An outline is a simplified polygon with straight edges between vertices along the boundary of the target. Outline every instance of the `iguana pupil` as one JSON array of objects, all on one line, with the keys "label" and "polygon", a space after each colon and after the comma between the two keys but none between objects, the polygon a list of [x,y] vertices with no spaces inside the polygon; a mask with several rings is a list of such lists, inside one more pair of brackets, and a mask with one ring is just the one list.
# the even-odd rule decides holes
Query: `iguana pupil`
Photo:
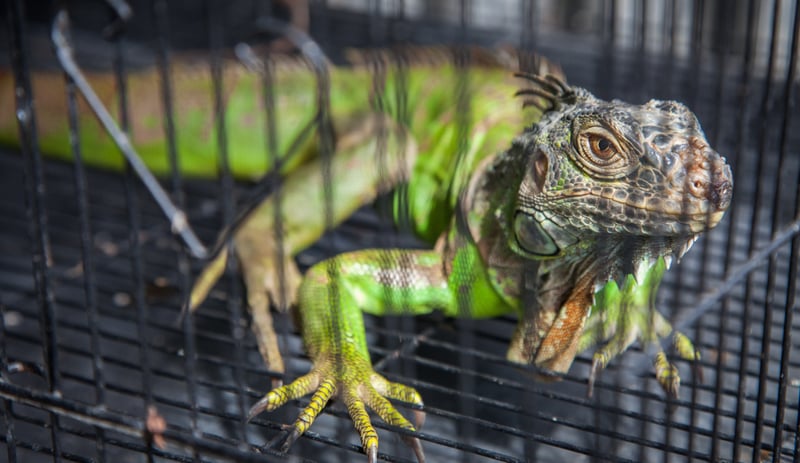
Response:
[{"label": "iguana pupil", "polygon": [[606,139],[595,135],[592,139],[592,144],[593,150],[597,156],[605,159],[610,158],[614,154],[611,150],[612,146],[610,142]]}]

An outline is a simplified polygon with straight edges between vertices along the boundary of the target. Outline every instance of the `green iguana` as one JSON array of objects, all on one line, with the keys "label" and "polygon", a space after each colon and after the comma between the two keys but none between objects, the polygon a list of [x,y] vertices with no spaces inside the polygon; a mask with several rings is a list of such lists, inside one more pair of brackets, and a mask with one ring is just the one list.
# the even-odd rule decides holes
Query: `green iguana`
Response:
[{"label": "green iguana", "polygon": [[[508,351],[508,359],[549,372],[566,373],[578,352],[598,344],[590,379],[635,341],[654,348],[657,381],[671,394],[678,394],[679,375],[660,347],[660,339],[670,336],[680,358],[697,360],[696,348],[654,309],[655,292],[666,268],[684,253],[699,234],[719,223],[732,198],[732,175],[724,159],[710,147],[693,113],[679,102],[653,100],[641,105],[599,100],[586,90],[569,85],[556,67],[541,59],[528,71],[519,68],[515,54],[475,49],[457,56],[448,49],[358,53],[358,65],[330,69],[330,102],[336,142],[331,164],[331,220],[337,224],[362,205],[401,184],[412,229],[433,246],[432,250],[372,249],[342,254],[316,264],[301,278],[292,257],[319,238],[326,226],[325,195],[316,134],[302,133],[317,113],[314,77],[300,65],[281,62],[272,65],[279,153],[296,152],[282,164],[282,249],[277,249],[275,199],[267,198],[236,232],[234,239],[261,352],[270,368],[283,372],[268,305],[283,300],[294,306],[313,369],[293,382],[270,391],[250,409],[249,418],[299,397],[313,394],[283,442],[284,450],[308,428],[331,398],[341,399],[351,416],[370,462],[377,459],[378,437],[366,412],[369,408],[388,424],[409,430],[416,429],[387,399],[423,404],[415,389],[389,381],[372,369],[361,314],[425,314],[439,309],[449,316],[481,318],[516,312],[519,322]],[[185,175],[216,175],[217,160],[210,74],[194,65],[172,65],[179,166]],[[231,63],[222,74],[231,170],[240,177],[257,178],[268,169],[260,77]],[[133,73],[129,80],[132,140],[150,167],[161,175],[168,170],[159,83],[155,69]],[[69,156],[65,113],[62,77],[55,74],[35,77],[41,147],[47,152]],[[113,167],[122,165],[122,159],[107,154],[116,150],[89,112],[81,108],[81,139],[86,162]],[[190,308],[197,308],[222,272],[227,256],[225,250],[210,263],[192,290]],[[89,80],[111,108],[115,108],[113,78],[96,74]],[[17,133],[12,111],[0,112],[0,141],[13,142]],[[11,108],[9,76],[0,76],[0,104]],[[424,458],[418,439],[406,437],[421,462]],[[524,96],[524,106],[512,97]]]}]

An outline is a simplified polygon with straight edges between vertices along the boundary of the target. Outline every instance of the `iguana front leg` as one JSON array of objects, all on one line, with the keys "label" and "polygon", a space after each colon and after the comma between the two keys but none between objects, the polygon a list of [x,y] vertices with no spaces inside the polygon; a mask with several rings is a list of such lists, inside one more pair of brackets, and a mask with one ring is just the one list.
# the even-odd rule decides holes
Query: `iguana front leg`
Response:
[{"label": "iguana front leg", "polygon": [[[310,269],[300,287],[298,307],[306,348],[313,363],[311,372],[288,385],[276,389],[269,393],[250,410],[251,417],[263,411],[271,411],[291,400],[313,392],[310,405],[303,410],[286,438],[284,450],[309,427],[329,399],[336,397],[344,402],[352,418],[370,462],[375,461],[378,443],[377,435],[366,414],[365,407],[371,409],[387,423],[408,430],[416,429],[386,399],[395,399],[419,405],[423,402],[414,389],[388,381],[372,369],[365,339],[362,311],[377,315],[422,315],[438,309],[448,316],[487,318],[511,312],[515,309],[492,289],[488,276],[490,272],[481,260],[478,248],[468,242],[446,253],[441,250],[367,250],[340,255],[316,265]],[[417,439],[404,437],[421,462],[425,460]],[[421,414],[417,414],[417,427],[421,422]],[[464,299],[470,302],[465,308]]]},{"label": "iguana front leg", "polygon": [[594,346],[601,340],[607,340],[593,355],[592,368],[589,379],[589,395],[592,394],[595,379],[601,370],[637,340],[642,346],[654,348],[656,354],[653,359],[657,381],[672,397],[677,397],[680,384],[680,377],[676,366],[670,362],[659,341],[672,335],[672,344],[679,357],[688,361],[699,361],[700,355],[689,338],[679,331],[674,331],[670,323],[655,307],[655,296],[667,266],[665,260],[662,256],[642,275],[637,276],[639,281],[632,275],[628,275],[620,286],[615,282],[610,282],[597,293],[586,328],[580,338],[579,352]]},{"label": "iguana front leg", "polygon": [[[296,254],[316,241],[323,233],[327,225],[336,225],[352,214],[357,208],[372,201],[380,193],[389,189],[404,179],[415,159],[416,146],[405,130],[387,117],[373,114],[355,120],[345,128],[337,130],[337,148],[331,159],[331,178],[333,194],[331,217],[334,223],[325,224],[325,188],[322,176],[322,161],[313,155],[315,160],[300,167],[284,180],[280,189],[282,231],[275,231],[275,197],[270,197],[259,206],[234,234],[234,245],[247,288],[247,296],[259,349],[268,367],[277,372],[284,371],[269,308],[270,302],[277,305],[283,302],[285,307],[294,306],[301,277],[294,260]],[[208,264],[195,283],[190,296],[189,309],[194,310],[200,305],[223,272],[228,254],[224,250]],[[283,249],[278,249],[277,233],[281,233]],[[309,145],[303,149],[316,150],[316,145]],[[377,155],[380,144],[384,154]],[[281,271],[285,279],[280,280]]]},{"label": "iguana front leg", "polygon": [[[249,414],[250,419],[263,411],[272,411],[291,400],[313,393],[310,403],[303,409],[283,442],[282,450],[286,451],[293,442],[308,429],[330,399],[337,398],[344,403],[360,436],[362,445],[371,463],[377,460],[378,437],[365,409],[372,409],[385,423],[411,431],[416,429],[387,399],[422,405],[420,395],[412,388],[389,381],[373,370],[367,348],[362,311],[378,315],[395,314],[425,314],[435,309],[453,307],[453,294],[449,288],[440,253],[435,251],[366,250],[340,255],[317,264],[309,270],[300,287],[298,311],[306,349],[312,361],[312,371],[289,384],[271,391],[252,407]],[[425,460],[419,439],[404,434],[403,438],[412,448],[420,462]],[[422,413],[417,413],[417,426],[421,425]]]}]

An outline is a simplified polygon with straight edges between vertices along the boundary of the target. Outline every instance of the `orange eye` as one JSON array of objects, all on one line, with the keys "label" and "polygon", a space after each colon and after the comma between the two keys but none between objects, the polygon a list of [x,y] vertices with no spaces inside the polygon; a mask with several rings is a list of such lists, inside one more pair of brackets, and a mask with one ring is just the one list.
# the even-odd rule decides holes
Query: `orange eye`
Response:
[{"label": "orange eye", "polygon": [[589,124],[582,125],[577,121],[575,144],[575,149],[567,152],[582,170],[596,178],[607,180],[619,178],[631,172],[638,164],[639,151],[636,146],[626,142],[625,138],[618,138],[611,129],[599,124],[590,122]]},{"label": "orange eye", "polygon": [[590,148],[594,155],[603,160],[610,160],[616,153],[616,151],[613,142],[600,135],[594,134],[590,134],[588,137]]}]

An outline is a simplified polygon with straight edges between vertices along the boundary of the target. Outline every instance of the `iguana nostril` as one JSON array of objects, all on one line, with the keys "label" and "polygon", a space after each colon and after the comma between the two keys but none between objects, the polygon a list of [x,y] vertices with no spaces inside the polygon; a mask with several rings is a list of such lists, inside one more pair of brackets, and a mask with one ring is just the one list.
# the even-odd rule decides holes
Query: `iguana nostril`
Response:
[{"label": "iguana nostril", "polygon": [[713,187],[709,189],[709,194],[708,198],[717,211],[723,211],[727,209],[731,203],[733,187],[732,186],[732,182],[726,178],[721,176],[718,180],[714,182]]},{"label": "iguana nostril", "polygon": [[708,198],[710,191],[708,187],[708,182],[706,178],[706,174],[698,169],[690,173],[687,179],[686,188],[691,196],[700,199]]},{"label": "iguana nostril", "polygon": [[712,159],[710,163],[698,163],[691,167],[686,178],[685,188],[688,194],[698,199],[708,200],[709,204],[709,209],[715,211],[724,211],[729,207],[732,197],[732,178],[730,168],[716,154],[705,156]]},{"label": "iguana nostril", "polygon": [[730,205],[732,199],[733,189],[732,173],[730,167],[721,156],[716,155],[713,161],[713,169],[710,173],[710,184],[707,198],[716,211],[725,211]]}]

